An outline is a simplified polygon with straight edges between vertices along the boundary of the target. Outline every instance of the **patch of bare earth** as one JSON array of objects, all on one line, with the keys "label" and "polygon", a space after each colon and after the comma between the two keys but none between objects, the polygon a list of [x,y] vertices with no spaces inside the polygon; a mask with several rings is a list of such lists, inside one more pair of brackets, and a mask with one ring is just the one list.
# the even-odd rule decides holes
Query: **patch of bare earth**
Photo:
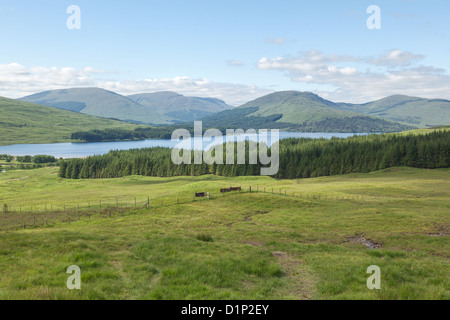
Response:
[{"label": "patch of bare earth", "polygon": [[382,244],[378,243],[375,242],[365,238],[366,237],[354,237],[348,239],[348,242],[356,242],[361,244],[370,249],[377,249],[382,247]]},{"label": "patch of bare earth", "polygon": [[438,233],[432,233],[428,234],[428,236],[433,237],[441,237],[450,235],[446,232],[440,232]]},{"label": "patch of bare earth", "polygon": [[312,279],[312,275],[307,271],[305,267],[304,262],[295,256],[284,252],[272,252],[272,255],[278,259],[278,261],[282,267],[286,277],[289,279],[290,287],[289,292],[298,300],[311,300],[314,293],[315,287],[314,283]]},{"label": "patch of bare earth", "polygon": [[435,227],[437,231],[432,233],[431,233],[426,234],[431,237],[440,237],[447,236],[449,235],[449,231],[448,227],[443,225],[437,224],[435,224]]},{"label": "patch of bare earth", "polygon": [[[313,275],[307,270],[303,261],[295,256],[284,252],[272,252],[272,255],[277,259],[283,270],[284,274],[289,280],[290,288],[287,289],[288,293],[287,295],[292,296],[298,300],[311,300],[315,292],[315,282],[313,279]],[[244,241],[243,243],[259,248],[263,250],[268,250],[264,247],[265,243],[256,241]]]}]

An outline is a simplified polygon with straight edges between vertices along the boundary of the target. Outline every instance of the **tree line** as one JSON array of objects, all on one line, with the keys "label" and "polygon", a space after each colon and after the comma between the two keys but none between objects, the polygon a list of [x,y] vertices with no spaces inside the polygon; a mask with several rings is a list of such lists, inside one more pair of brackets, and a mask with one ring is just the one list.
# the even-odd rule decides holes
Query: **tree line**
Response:
[{"label": "tree line", "polygon": [[[275,177],[283,179],[306,178],[354,173],[365,173],[397,166],[404,166],[433,169],[450,167],[450,131],[436,131],[425,135],[392,135],[388,134],[350,137],[346,139],[334,138],[330,140],[324,139],[291,138],[280,141],[280,168]],[[131,175],[138,175],[160,177],[183,176],[197,176],[207,174],[231,177],[237,176],[260,175],[261,164],[249,164],[248,157],[248,141],[246,147],[246,164],[189,164],[174,165],[171,159],[171,150],[167,148],[153,148],[113,151],[101,156],[94,156],[83,159],[60,160],[59,176],[63,178],[76,179],[103,178],[115,178]],[[226,145],[224,145],[224,160],[226,153]],[[191,160],[195,154],[191,152]]]},{"label": "tree line", "polygon": [[88,131],[83,131],[75,132],[71,134],[71,140],[79,140],[85,142],[115,141],[132,140],[157,139],[171,139],[171,136],[174,129],[173,127],[160,127],[156,128],[150,127],[146,127],[144,128],[137,128],[133,130],[121,129],[116,128],[100,130],[96,129]]},{"label": "tree line", "polygon": [[10,155],[4,154],[0,154],[0,160],[4,160],[8,163],[12,161],[13,159],[14,161],[14,157]]},{"label": "tree line", "polygon": [[58,161],[54,156],[46,155],[38,155],[34,156],[26,155],[24,156],[18,156],[16,157],[16,161],[22,163],[31,163],[40,164],[55,163]]},{"label": "tree line", "polygon": [[29,156],[31,155],[19,156],[15,157],[10,155],[4,154],[0,154],[0,160],[4,160],[8,163],[12,162],[15,159],[17,162],[22,163],[32,163],[39,164],[56,163],[58,160],[53,156],[47,155],[43,155]]}]

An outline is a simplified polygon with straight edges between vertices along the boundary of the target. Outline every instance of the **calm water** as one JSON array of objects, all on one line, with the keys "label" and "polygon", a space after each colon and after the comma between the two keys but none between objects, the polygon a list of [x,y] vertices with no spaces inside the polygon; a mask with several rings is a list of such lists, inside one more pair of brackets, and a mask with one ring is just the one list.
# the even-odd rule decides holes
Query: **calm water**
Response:
[{"label": "calm water", "polygon": [[[160,147],[164,147],[173,148],[181,143],[180,141],[164,140],[144,140],[142,141],[103,142],[81,143],[65,143],[43,144],[25,144],[6,146],[0,146],[0,154],[7,154],[17,156],[32,155],[30,156],[41,155],[51,155],[60,158],[77,158],[105,154],[112,150],[126,150],[139,148]],[[307,133],[285,132],[280,132],[279,139],[294,138],[325,138],[330,139],[333,137],[346,138],[355,135],[354,133]],[[196,142],[202,143],[201,139],[191,138],[191,143],[192,148]],[[258,136],[254,135],[249,138],[258,142]],[[211,144],[210,142],[203,142],[203,148]],[[213,141],[212,143],[219,143],[222,141]],[[366,135],[364,134],[356,134],[359,135]],[[270,138],[269,143],[270,146]]]}]

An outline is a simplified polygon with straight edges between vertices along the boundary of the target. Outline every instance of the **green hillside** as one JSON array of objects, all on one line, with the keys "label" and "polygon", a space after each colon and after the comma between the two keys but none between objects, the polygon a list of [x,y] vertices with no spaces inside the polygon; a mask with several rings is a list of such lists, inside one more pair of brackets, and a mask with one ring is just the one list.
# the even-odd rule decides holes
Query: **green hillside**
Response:
[{"label": "green hillside", "polygon": [[376,116],[381,118],[415,126],[423,128],[433,126],[450,125],[450,101],[442,99],[426,99],[401,95],[395,95],[383,99],[365,104],[358,105],[350,104],[338,104],[340,109],[350,111]]},{"label": "green hillside", "polygon": [[66,142],[70,141],[71,133],[84,130],[114,128],[133,129],[138,127],[138,126],[125,122],[102,118],[54,108],[21,101],[0,97],[0,145],[39,143]]},{"label": "green hillside", "polygon": [[148,108],[153,111],[165,116],[176,119],[178,122],[193,121],[212,114],[233,108],[221,100],[213,98],[187,97],[174,92],[158,92],[154,93],[147,93],[128,96],[128,98]]},{"label": "green hillside", "polygon": [[230,111],[225,111],[202,119],[207,127],[224,126],[250,128],[285,129],[306,132],[392,132],[413,129],[414,127],[379,118],[345,110],[339,109],[335,103],[326,100],[312,93],[306,92],[287,91],[285,92],[278,92],[256,99]]},{"label": "green hillside", "polygon": [[111,118],[138,123],[149,124],[167,124],[171,123],[173,119],[151,110],[123,96],[110,91],[98,88],[73,88],[75,89],[56,90],[48,91],[39,93],[22,98],[19,100],[36,103],[61,109],[107,118]]},{"label": "green hillside", "polygon": [[258,111],[249,115],[266,117],[276,113],[282,114],[282,117],[276,121],[295,124],[313,121],[322,120],[325,118],[342,118],[355,116],[355,114],[351,112],[338,110],[333,107],[333,103],[322,98],[312,93],[304,92],[287,91],[285,92],[279,92],[262,97],[243,105],[242,108],[259,107]]}]

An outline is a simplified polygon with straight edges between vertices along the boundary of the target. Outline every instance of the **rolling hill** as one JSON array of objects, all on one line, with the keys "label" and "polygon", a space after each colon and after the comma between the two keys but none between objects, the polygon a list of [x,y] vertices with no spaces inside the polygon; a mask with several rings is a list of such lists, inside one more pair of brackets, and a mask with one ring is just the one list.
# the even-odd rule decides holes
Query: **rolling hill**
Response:
[{"label": "rolling hill", "polygon": [[187,97],[174,92],[164,91],[166,92],[147,93],[128,96],[128,98],[162,115],[173,118],[179,122],[193,121],[212,114],[231,109],[233,108],[221,100],[213,98]]},{"label": "rolling hill", "polygon": [[442,99],[426,99],[401,95],[395,95],[380,100],[359,105],[355,104],[338,103],[337,107],[343,110],[356,112],[376,116],[381,118],[419,127],[425,127],[445,125],[450,124],[450,101]]},{"label": "rolling hill", "polygon": [[280,129],[292,130],[306,132],[391,132],[408,130],[415,127],[403,124],[373,116],[345,110],[333,102],[324,99],[310,92],[285,91],[273,93],[249,102],[235,109],[208,116],[202,119],[205,127],[255,128]]},{"label": "rolling hill", "polygon": [[173,119],[160,114],[145,107],[128,98],[113,92],[98,88],[72,88],[74,89],[55,90],[43,92],[24,97],[18,100],[40,104],[66,110],[107,118],[113,118],[136,123],[153,124],[168,124],[172,123]]},{"label": "rolling hill", "polygon": [[0,97],[0,145],[40,143],[65,142],[70,142],[71,133],[83,130],[120,128],[123,129],[136,129],[138,126],[131,123],[92,116],[46,106],[6,98]]}]

